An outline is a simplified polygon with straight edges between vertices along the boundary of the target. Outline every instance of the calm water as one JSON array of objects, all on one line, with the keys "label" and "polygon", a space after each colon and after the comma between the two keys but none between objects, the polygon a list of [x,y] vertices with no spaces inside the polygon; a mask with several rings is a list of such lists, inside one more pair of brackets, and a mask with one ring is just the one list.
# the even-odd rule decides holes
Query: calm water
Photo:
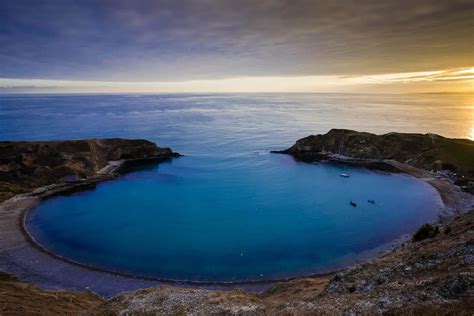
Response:
[{"label": "calm water", "polygon": [[[349,262],[361,253],[390,242],[403,234],[412,232],[423,223],[436,219],[437,196],[432,188],[408,176],[379,174],[364,170],[332,165],[314,165],[295,162],[290,156],[268,154],[269,150],[286,148],[297,139],[313,133],[322,133],[333,127],[348,128],[381,133],[391,131],[434,132],[453,137],[469,137],[473,123],[473,108],[469,97],[426,95],[395,96],[318,94],[226,95],[4,96],[0,98],[0,140],[25,140],[106,137],[146,138],[187,155],[161,165],[142,168],[115,181],[102,184],[95,190],[47,200],[34,210],[27,224],[40,243],[57,253],[77,261],[117,271],[165,278],[203,280],[237,280],[277,278],[323,271]],[[338,177],[341,172],[351,173],[349,179]],[[357,209],[348,205],[351,200],[358,203]],[[366,202],[375,198],[375,206]]]}]

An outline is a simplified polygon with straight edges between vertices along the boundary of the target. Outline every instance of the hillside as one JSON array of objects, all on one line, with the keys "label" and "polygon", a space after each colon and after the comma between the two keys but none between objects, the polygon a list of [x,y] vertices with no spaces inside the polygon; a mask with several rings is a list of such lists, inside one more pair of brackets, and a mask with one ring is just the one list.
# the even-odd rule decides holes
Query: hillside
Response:
[{"label": "hillside", "polygon": [[390,133],[381,135],[342,129],[333,129],[322,135],[312,135],[299,140],[288,149],[278,152],[292,155],[297,159],[305,161],[336,160],[353,159],[362,164],[374,165],[385,160],[394,160],[420,169],[438,171],[443,170],[453,172],[453,178],[456,183],[465,187],[472,192],[474,188],[474,141],[466,139],[452,139],[433,134]]},{"label": "hillside", "polygon": [[146,140],[131,140],[130,139],[98,139],[63,141],[39,141],[29,142],[25,141],[13,142],[0,142],[0,202],[5,200],[17,194],[29,192],[38,187],[58,183],[86,179],[95,175],[103,168],[107,166],[109,161],[148,159],[165,159],[176,155],[168,148],[160,148],[155,144]]}]

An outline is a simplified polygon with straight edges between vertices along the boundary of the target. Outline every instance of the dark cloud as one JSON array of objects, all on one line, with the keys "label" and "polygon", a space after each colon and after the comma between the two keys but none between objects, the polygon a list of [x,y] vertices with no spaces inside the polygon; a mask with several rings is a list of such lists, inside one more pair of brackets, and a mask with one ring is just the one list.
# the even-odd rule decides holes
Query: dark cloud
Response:
[{"label": "dark cloud", "polygon": [[183,1],[129,1],[125,0],[101,1],[44,1],[0,0],[0,77],[132,81],[200,79],[248,76],[343,74],[354,75],[456,68],[472,65],[474,21],[474,6],[472,1],[441,1],[437,0],[405,1],[269,1],[227,1],[223,0]]}]

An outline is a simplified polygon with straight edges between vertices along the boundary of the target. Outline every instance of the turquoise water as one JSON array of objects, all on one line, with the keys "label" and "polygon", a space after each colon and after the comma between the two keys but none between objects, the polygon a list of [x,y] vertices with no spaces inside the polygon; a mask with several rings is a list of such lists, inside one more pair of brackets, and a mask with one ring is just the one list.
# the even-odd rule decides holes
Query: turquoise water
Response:
[{"label": "turquoise water", "polygon": [[[100,137],[123,137],[146,138],[171,147],[186,156],[158,165],[143,167],[116,180],[101,184],[94,190],[49,199],[34,209],[27,221],[27,226],[38,242],[53,252],[76,261],[115,271],[168,279],[221,281],[273,279],[326,271],[348,264],[362,253],[391,242],[404,234],[411,233],[424,223],[436,219],[438,196],[431,187],[409,176],[379,173],[336,165],[300,163],[285,155],[270,154],[269,150],[286,148],[297,139],[312,133],[324,132],[330,127],[356,128],[376,132],[393,130],[450,133],[459,133],[460,120],[448,116],[442,125],[434,119],[421,123],[415,119],[420,104],[434,102],[430,97],[412,96],[310,95],[153,95],[28,96],[0,97],[1,139],[58,139]],[[445,104],[438,100],[440,107],[451,107],[455,100],[447,98]],[[351,174],[348,179],[338,176],[343,172]],[[359,204],[356,208],[349,206],[350,200]],[[368,203],[367,199],[375,199],[375,204]]]}]

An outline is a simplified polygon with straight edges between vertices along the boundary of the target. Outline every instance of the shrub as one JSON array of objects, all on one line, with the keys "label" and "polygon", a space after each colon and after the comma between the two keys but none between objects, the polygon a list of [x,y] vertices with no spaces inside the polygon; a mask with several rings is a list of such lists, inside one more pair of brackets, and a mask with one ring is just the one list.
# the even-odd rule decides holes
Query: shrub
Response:
[{"label": "shrub", "polygon": [[457,168],[454,164],[448,163],[442,163],[442,169],[446,169],[451,171],[454,172],[458,169]]},{"label": "shrub", "polygon": [[420,241],[428,238],[432,238],[438,234],[439,232],[439,228],[430,224],[424,224],[413,236],[413,241]]}]

